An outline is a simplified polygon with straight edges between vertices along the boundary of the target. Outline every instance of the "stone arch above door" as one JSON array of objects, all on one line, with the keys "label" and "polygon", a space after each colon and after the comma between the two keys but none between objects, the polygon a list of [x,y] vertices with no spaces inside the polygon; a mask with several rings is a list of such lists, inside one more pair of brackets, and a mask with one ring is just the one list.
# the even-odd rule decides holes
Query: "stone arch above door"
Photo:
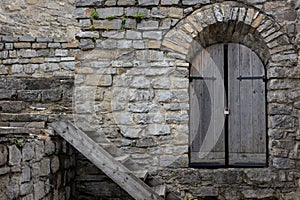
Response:
[{"label": "stone arch above door", "polygon": [[287,34],[282,30],[280,25],[271,17],[254,7],[237,2],[229,1],[205,6],[195,11],[183,20],[177,24],[177,26],[166,34],[163,41],[163,47],[167,49],[184,55],[186,61],[191,61],[194,54],[195,53],[200,50],[199,46],[203,47],[222,42],[227,42],[240,43],[246,45],[256,53],[267,67],[272,66],[294,66],[297,62],[297,55],[295,48]]}]

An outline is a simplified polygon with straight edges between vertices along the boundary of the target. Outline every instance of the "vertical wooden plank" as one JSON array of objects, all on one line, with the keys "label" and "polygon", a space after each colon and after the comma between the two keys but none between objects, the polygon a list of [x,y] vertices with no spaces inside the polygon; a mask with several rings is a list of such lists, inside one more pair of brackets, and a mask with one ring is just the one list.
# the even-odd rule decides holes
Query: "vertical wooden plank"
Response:
[{"label": "vertical wooden plank", "polygon": [[240,50],[239,45],[230,43],[228,46],[228,102],[228,106],[230,111],[230,115],[228,117],[228,137],[229,145],[228,143],[229,160],[229,164],[235,163],[233,155],[241,151],[241,138],[242,136],[240,130],[241,130],[240,105],[240,82],[237,78],[240,74],[240,62],[239,58]]},{"label": "vertical wooden plank", "polygon": [[[220,91],[216,91],[216,88],[219,87],[220,81],[217,83],[214,79],[219,68],[223,77],[224,55],[223,44],[219,44],[207,48],[206,51],[199,52],[198,56],[196,56],[192,64],[191,76],[199,76],[205,79],[195,79],[191,82],[190,87],[191,106],[190,113],[190,141],[190,147],[191,153],[190,157],[192,162],[202,163],[215,162],[225,164],[224,132],[222,133],[220,138],[216,138],[215,127],[215,123],[220,123],[218,120],[218,115],[223,114],[224,104],[224,94],[221,94]],[[209,144],[213,143],[213,146],[203,144],[203,140],[207,142],[206,137],[210,135],[213,140],[217,141],[216,144],[209,140]],[[200,158],[201,153],[205,154],[205,158]]]},{"label": "vertical wooden plank", "polygon": [[[199,119],[201,118],[200,113],[202,113],[202,102],[200,101],[203,95],[203,86],[200,82],[196,80],[192,80],[190,83],[190,106],[191,104],[190,113],[190,148],[191,152],[198,152],[200,148],[201,139],[201,135],[197,133],[202,129],[201,122]],[[202,51],[200,51],[196,57],[193,60],[190,72],[190,76],[201,76],[202,70]],[[191,160],[196,160],[196,158],[192,157],[191,156]]]},{"label": "vertical wooden plank", "polygon": [[[245,79],[247,80],[241,80],[240,83],[240,110],[241,124],[240,131],[242,136],[241,139],[241,152],[253,152],[253,140],[254,134],[253,136],[252,121],[252,81],[254,80],[249,80]],[[240,61],[240,76],[245,77],[251,77],[252,75],[252,67],[250,64],[250,58],[251,50],[246,47],[242,45],[240,45],[240,53],[239,57]]]},{"label": "vertical wooden plank", "polygon": [[[250,164],[265,163],[266,159],[266,137],[265,94],[265,89],[263,79],[247,79],[237,80],[238,76],[245,77],[255,77],[264,75],[264,67],[257,55],[248,48],[242,45],[230,44],[228,57],[229,61],[229,103],[230,107],[229,128],[229,164],[233,165],[240,164]],[[235,49],[239,48],[238,53]],[[239,68],[239,72],[237,72],[237,68]]]},{"label": "vertical wooden plank", "polygon": [[[214,45],[214,49],[213,52],[211,52],[214,63],[211,63],[216,66],[210,66],[214,69],[213,74],[213,76],[217,78],[221,78],[223,80],[217,80],[213,81],[214,86],[213,103],[212,110],[214,115],[213,116],[214,123],[213,123],[215,130],[214,128],[214,133],[215,137],[214,140],[218,141],[215,146],[213,150],[213,152],[218,152],[223,153],[223,157],[218,158],[221,159],[225,159],[225,130],[223,129],[221,134],[218,133],[216,127],[218,127],[218,123],[220,123],[220,117],[224,115],[224,113],[225,91],[222,89],[225,89],[224,84],[224,45],[222,44],[217,44],[219,45]],[[221,77],[218,76],[221,75]]]},{"label": "vertical wooden plank", "polygon": [[[265,89],[265,82],[261,79],[256,79],[258,80],[253,80],[252,85],[253,85],[252,98],[253,102],[252,107],[252,123],[254,137],[253,140],[254,147],[253,145],[253,153],[256,154],[260,155],[256,161],[256,162],[261,163],[266,163],[266,127],[266,112]],[[257,55],[253,52],[251,52],[251,56],[252,74],[255,76],[261,76],[265,75],[264,65]]]}]

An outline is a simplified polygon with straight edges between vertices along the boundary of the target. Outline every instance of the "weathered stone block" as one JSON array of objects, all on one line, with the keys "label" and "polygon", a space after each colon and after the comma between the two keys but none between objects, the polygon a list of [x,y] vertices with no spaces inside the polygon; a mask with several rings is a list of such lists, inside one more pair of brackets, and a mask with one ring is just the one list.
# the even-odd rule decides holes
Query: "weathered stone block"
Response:
[{"label": "weathered stone block", "polygon": [[34,147],[33,143],[29,142],[25,143],[25,144],[22,149],[22,153],[23,161],[33,160],[31,159],[33,159],[35,155],[34,154]]},{"label": "weathered stone block", "polygon": [[50,159],[44,158],[40,161],[40,174],[41,176],[45,176],[49,175],[50,171]]},{"label": "weathered stone block", "polygon": [[117,5],[126,6],[135,5],[136,1],[137,0],[118,0]]},{"label": "weathered stone block", "polygon": [[60,161],[58,157],[59,156],[54,156],[51,160],[51,172],[54,173],[55,173],[59,170],[60,166]]},{"label": "weathered stone block", "polygon": [[76,7],[77,6],[101,6],[104,1],[105,0],[75,0]]},{"label": "weathered stone block", "polygon": [[21,182],[29,182],[31,179],[31,170],[29,166],[24,166],[22,170],[22,178]]},{"label": "weathered stone block", "polygon": [[205,4],[210,3],[210,0],[183,0],[182,3],[184,5],[192,5],[201,4]]},{"label": "weathered stone block", "polygon": [[36,90],[21,90],[19,91],[18,92],[18,99],[24,101],[28,101],[37,102],[41,100],[41,92]]},{"label": "weathered stone block", "polygon": [[48,155],[52,155],[55,151],[55,145],[53,141],[51,140],[46,140],[45,143],[45,154]]},{"label": "weathered stone block", "polygon": [[179,0],[161,0],[161,5],[177,5],[179,2]]},{"label": "weathered stone block", "polygon": [[146,77],[142,76],[137,76],[135,77],[134,77],[130,85],[131,87],[138,88],[150,88],[150,82]]},{"label": "weathered stone block", "polygon": [[[132,127],[124,126],[120,126],[121,130],[121,133],[124,137],[129,138],[141,138],[144,132],[144,130],[142,128],[138,127]],[[123,122],[122,122],[123,124],[125,123]],[[131,120],[130,122],[132,123]]]},{"label": "weathered stone block", "polygon": [[94,25],[95,29],[116,30],[117,30],[121,29],[122,25],[122,20],[120,19],[115,19],[111,20],[94,20]]},{"label": "weathered stone block", "polygon": [[258,189],[254,190],[245,190],[242,192],[244,196],[244,198],[256,198],[260,199],[274,197],[273,194],[274,194],[274,190],[272,189]]},{"label": "weathered stone block", "polygon": [[42,159],[44,155],[44,142],[39,140],[37,141],[35,141],[35,159],[38,161]]},{"label": "weathered stone block", "polygon": [[101,8],[97,9],[98,14],[99,12],[99,16],[101,19],[105,19],[111,17],[119,17],[123,15],[124,13],[124,8],[120,7],[112,7],[108,8]]},{"label": "weathered stone block", "polygon": [[42,93],[42,102],[55,102],[61,100],[62,96],[62,90],[60,89],[49,89],[47,90],[43,90]]},{"label": "weathered stone block", "polygon": [[91,39],[81,39],[80,42],[79,47],[83,50],[89,50],[95,48],[95,44],[93,40]]},{"label": "weathered stone block", "polygon": [[27,58],[36,57],[37,55],[37,51],[32,49],[22,49],[17,52],[17,56],[23,58],[21,57]]},{"label": "weathered stone block", "polygon": [[153,138],[145,138],[137,140],[136,145],[136,147],[152,147],[157,145],[157,144],[154,140]]},{"label": "weathered stone block", "polygon": [[147,130],[148,128],[148,133],[152,135],[158,136],[163,135],[167,135],[171,133],[171,129],[170,126],[169,126],[165,124],[152,124],[152,123],[148,125]]},{"label": "weathered stone block", "polygon": [[38,181],[38,182],[34,184],[34,193],[35,199],[42,199],[44,197],[45,193],[45,185],[43,181]]},{"label": "weathered stone block", "polygon": [[159,4],[159,0],[138,0],[139,5],[145,6],[152,5],[158,5]]},{"label": "weathered stone block", "polygon": [[278,169],[291,169],[295,168],[295,161],[287,158],[273,158],[273,166]]},{"label": "weathered stone block", "polygon": [[29,36],[20,36],[19,39],[20,42],[34,42],[35,41],[35,37]]},{"label": "weathered stone block", "polygon": [[23,102],[19,101],[3,101],[5,102],[0,102],[0,109],[2,112],[11,113],[17,113],[21,111],[24,107],[24,106]]},{"label": "weathered stone block", "polygon": [[20,151],[17,147],[16,145],[10,145],[12,146],[8,146],[9,153],[9,157],[8,164],[11,165],[19,165],[21,161],[22,157],[22,155]]},{"label": "weathered stone block", "polygon": [[159,61],[163,60],[163,53],[162,51],[148,50],[141,50],[136,52],[136,56],[137,60],[155,61]]},{"label": "weathered stone block", "polygon": [[23,183],[20,187],[20,195],[23,195],[21,196],[29,194],[33,192],[33,184],[31,183]]},{"label": "weathered stone block", "polygon": [[126,33],[125,37],[129,39],[142,39],[142,33],[137,31],[127,30]]},{"label": "weathered stone block", "polygon": [[147,20],[142,20],[141,22],[137,24],[137,29],[140,30],[157,30],[159,25],[159,22],[157,21],[149,20],[145,21]]},{"label": "weathered stone block", "polygon": [[159,102],[169,102],[173,100],[174,95],[172,91],[164,90],[160,90],[162,91],[156,91],[155,94],[155,99]]},{"label": "weathered stone block", "polygon": [[8,156],[8,151],[6,146],[1,144],[0,145],[0,166],[4,165],[5,164],[6,164]]},{"label": "weathered stone block", "polygon": [[277,115],[269,117],[270,128],[283,128],[287,129],[289,128],[293,128],[295,123],[295,119],[291,116],[287,115]]}]

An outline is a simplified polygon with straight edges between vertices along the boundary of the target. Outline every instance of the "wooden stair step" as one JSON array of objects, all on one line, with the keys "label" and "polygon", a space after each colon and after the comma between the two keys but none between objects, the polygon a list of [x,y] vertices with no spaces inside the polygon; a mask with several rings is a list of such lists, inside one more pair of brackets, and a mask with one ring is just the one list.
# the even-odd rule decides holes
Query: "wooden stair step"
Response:
[{"label": "wooden stair step", "polygon": [[133,171],[133,174],[139,178],[144,181],[147,179],[148,175],[149,175],[148,170],[135,170],[137,171]]},{"label": "wooden stair step", "polygon": [[164,198],[165,198],[166,192],[166,186],[167,185],[164,184],[160,185],[152,187],[153,190],[160,196]]},{"label": "wooden stair step", "polygon": [[110,143],[100,143],[99,145],[108,152],[115,157],[118,157],[122,155],[118,148],[112,144]]},{"label": "wooden stair step", "polygon": [[122,163],[122,164],[126,162],[130,157],[129,155],[125,155],[121,156],[115,157],[115,161],[116,160],[121,163]]}]

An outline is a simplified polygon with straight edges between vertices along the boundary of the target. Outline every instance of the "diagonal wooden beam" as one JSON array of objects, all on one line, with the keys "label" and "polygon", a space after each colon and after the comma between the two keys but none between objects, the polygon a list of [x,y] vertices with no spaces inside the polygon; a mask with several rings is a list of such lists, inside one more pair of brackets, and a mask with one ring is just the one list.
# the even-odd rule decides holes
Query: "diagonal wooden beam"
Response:
[{"label": "diagonal wooden beam", "polygon": [[128,169],[113,157],[105,150],[101,146],[96,143],[83,132],[71,123],[67,121],[60,121],[48,124],[62,137],[87,158],[96,166],[102,171],[136,200],[164,200],[159,195],[141,180],[137,177]]}]

